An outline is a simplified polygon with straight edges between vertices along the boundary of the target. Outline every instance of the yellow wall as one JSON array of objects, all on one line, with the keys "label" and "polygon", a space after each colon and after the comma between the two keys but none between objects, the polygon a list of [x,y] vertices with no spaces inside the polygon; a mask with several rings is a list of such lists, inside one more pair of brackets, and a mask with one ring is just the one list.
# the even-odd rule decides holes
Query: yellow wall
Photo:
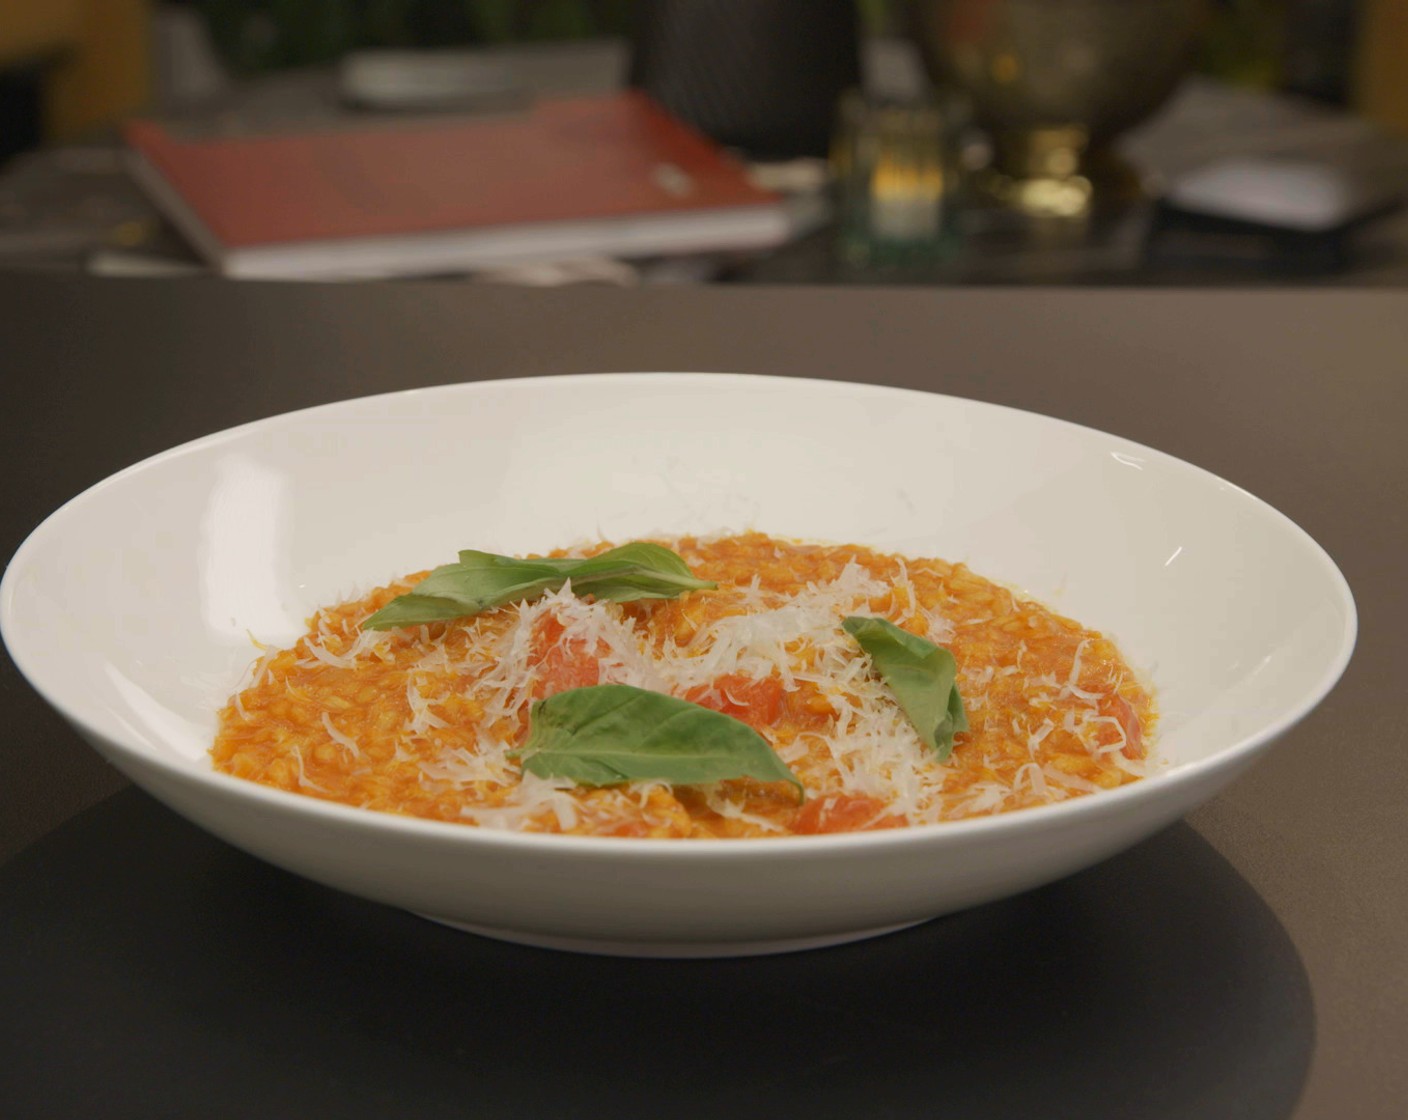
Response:
[{"label": "yellow wall", "polygon": [[52,0],[45,2],[30,0],[6,0],[0,7],[0,66],[26,62],[52,56],[63,49],[77,37],[78,0]]},{"label": "yellow wall", "polygon": [[44,133],[51,139],[66,140],[118,119],[146,105],[151,89],[150,0],[0,0],[0,66],[37,62],[43,64]]},{"label": "yellow wall", "polygon": [[1408,3],[1403,0],[1361,0],[1362,6],[1357,65],[1357,104],[1363,113],[1382,124],[1408,134]]}]

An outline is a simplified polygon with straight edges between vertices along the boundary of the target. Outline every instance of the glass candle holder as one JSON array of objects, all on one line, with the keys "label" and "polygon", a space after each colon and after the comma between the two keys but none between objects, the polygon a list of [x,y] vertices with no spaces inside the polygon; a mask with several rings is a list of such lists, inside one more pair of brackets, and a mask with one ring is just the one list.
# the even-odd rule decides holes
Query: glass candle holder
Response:
[{"label": "glass candle holder", "polygon": [[859,91],[850,91],[841,100],[831,158],[832,172],[838,195],[839,245],[843,257],[853,264],[901,263],[941,256],[953,240],[953,210],[958,184],[959,161],[951,116],[937,100],[900,101],[872,99]]}]

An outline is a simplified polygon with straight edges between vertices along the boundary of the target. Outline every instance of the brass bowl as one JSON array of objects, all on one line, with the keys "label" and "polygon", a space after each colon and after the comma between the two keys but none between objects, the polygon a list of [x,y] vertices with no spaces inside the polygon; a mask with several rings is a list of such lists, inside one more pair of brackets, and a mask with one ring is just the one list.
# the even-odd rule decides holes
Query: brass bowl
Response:
[{"label": "brass bowl", "polygon": [[1153,113],[1174,90],[1191,65],[1207,14],[1206,0],[910,0],[911,29],[932,80],[939,85],[958,87],[971,98],[975,120],[991,134],[999,193],[1005,181],[1008,200],[1028,209],[1042,209],[1042,199],[1055,203],[1050,212],[1070,214],[1079,194],[1089,203],[1092,183],[1127,175],[1108,154],[1108,141]]}]

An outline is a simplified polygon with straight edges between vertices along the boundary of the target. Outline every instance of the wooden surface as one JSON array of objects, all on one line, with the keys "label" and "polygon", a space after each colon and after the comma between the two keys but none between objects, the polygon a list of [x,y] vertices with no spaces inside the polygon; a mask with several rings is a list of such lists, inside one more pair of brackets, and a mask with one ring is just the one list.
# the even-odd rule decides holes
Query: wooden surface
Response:
[{"label": "wooden surface", "polygon": [[1362,618],[1358,651],[1337,691],[1225,795],[1134,851],[1046,889],[873,942],[792,957],[740,962],[616,962],[495,945],[325,890],[260,864],[197,832],[119,780],[0,660],[0,1005],[0,1115],[27,1116],[178,1115],[266,1116],[301,1109],[341,1115],[618,1116],[1089,1116],[1401,1118],[1407,1105],[1408,791],[1398,701],[1408,609],[1400,574],[1407,549],[1408,295],[1386,292],[728,289],[526,291],[450,284],[284,285],[0,275],[1,552],[7,557],[41,518],[79,490],[141,457],[226,426],[333,399],[460,380],[597,370],[725,370],[877,381],[1019,406],[1111,431],[1198,463],[1270,501],[1325,545],[1350,580]]}]

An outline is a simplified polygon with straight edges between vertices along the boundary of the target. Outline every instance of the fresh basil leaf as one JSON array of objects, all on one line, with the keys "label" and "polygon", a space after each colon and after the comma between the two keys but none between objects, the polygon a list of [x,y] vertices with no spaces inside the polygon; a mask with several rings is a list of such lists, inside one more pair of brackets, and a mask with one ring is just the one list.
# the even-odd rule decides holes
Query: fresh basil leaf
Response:
[{"label": "fresh basil leaf", "polygon": [[956,681],[958,665],[950,652],[881,618],[850,615],[843,622],[844,629],[856,639],[924,742],[936,751],[940,761],[946,761],[952,750],[954,733],[968,730],[968,722]]},{"label": "fresh basil leaf", "polygon": [[683,559],[666,547],[649,542],[633,542],[588,558],[551,558],[523,559],[472,550],[460,551],[458,563],[437,567],[407,594],[400,596],[362,622],[365,629],[384,629],[469,616],[512,602],[529,601],[571,582],[573,593],[616,602],[675,597],[689,590],[716,588],[716,583],[695,578]]},{"label": "fresh basil leaf", "polygon": [[604,684],[567,690],[532,704],[528,739],[518,751],[524,770],[540,777],[566,778],[583,786],[604,786],[639,780],[659,780],[684,785],[748,776],[764,781],[790,781],[804,797],[803,785],[758,732],[739,720],[682,699],[626,685]]},{"label": "fresh basil leaf", "polygon": [[651,598],[672,598],[688,590],[716,588],[717,584],[695,578],[684,560],[668,548],[651,542],[633,542],[578,562],[574,568],[564,569],[578,593],[590,592],[599,599],[622,602]]}]

